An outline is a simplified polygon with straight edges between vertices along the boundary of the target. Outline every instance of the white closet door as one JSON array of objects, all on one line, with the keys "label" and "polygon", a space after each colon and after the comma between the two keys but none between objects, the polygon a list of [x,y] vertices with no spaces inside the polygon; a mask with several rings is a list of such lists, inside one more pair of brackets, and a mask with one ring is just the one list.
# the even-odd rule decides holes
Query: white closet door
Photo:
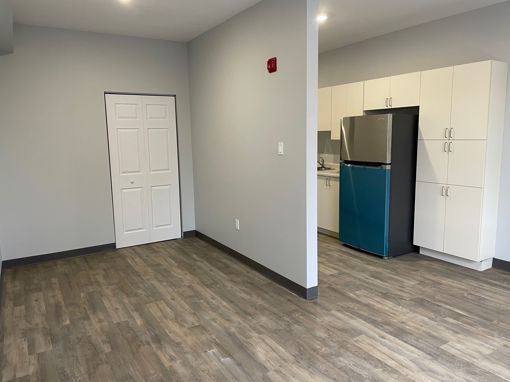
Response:
[{"label": "white closet door", "polygon": [[421,87],[420,100],[419,123],[419,139],[435,139],[439,140],[448,138],[451,118],[451,106],[453,79],[453,67],[449,67],[421,72]]},{"label": "white closet door", "polygon": [[107,120],[113,197],[116,244],[118,248],[177,238],[181,236],[180,219],[180,205],[175,114],[174,97],[155,97],[131,95],[106,95]]},{"label": "white closet door", "polygon": [[438,183],[446,183],[448,176],[448,162],[449,158],[448,151],[449,147],[447,141],[429,140],[418,140],[417,155],[417,170],[416,179],[417,181]]},{"label": "white closet door", "polygon": [[144,124],[146,135],[146,150],[148,154],[148,198],[150,207],[149,214],[151,219],[150,223],[151,231],[151,242],[173,239],[181,237],[180,197],[176,118],[174,97],[143,96],[142,100]]},{"label": "white closet door", "polygon": [[479,261],[480,230],[482,205],[482,189],[471,187],[449,186],[446,205],[445,231],[444,242],[444,252],[459,257],[475,261]]}]

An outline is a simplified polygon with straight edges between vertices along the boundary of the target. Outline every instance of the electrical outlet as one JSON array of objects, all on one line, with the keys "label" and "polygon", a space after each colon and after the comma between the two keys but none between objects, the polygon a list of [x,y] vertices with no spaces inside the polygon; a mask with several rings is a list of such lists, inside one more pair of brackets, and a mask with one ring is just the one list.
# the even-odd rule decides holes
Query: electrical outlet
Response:
[{"label": "electrical outlet", "polygon": [[235,218],[235,228],[238,232],[240,229],[240,220],[237,218]]}]

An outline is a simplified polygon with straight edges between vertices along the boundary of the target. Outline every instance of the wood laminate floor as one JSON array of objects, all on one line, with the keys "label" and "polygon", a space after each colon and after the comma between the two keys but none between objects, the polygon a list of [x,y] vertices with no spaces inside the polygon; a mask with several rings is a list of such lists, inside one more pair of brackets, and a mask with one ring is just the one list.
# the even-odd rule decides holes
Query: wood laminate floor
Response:
[{"label": "wood laminate floor", "polygon": [[510,274],[495,270],[480,273],[416,255],[406,256],[387,261],[346,249],[330,238],[319,236],[320,297],[312,303],[297,297],[198,238],[193,238],[17,267],[4,270],[1,313],[2,381],[313,381],[493,381],[510,380]]}]

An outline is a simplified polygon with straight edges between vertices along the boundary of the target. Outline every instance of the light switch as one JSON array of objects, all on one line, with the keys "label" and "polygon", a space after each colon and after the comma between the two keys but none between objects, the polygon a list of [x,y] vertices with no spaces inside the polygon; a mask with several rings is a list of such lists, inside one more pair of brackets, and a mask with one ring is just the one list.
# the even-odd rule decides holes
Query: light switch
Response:
[{"label": "light switch", "polygon": [[278,142],[278,155],[284,155],[284,143],[282,142]]}]

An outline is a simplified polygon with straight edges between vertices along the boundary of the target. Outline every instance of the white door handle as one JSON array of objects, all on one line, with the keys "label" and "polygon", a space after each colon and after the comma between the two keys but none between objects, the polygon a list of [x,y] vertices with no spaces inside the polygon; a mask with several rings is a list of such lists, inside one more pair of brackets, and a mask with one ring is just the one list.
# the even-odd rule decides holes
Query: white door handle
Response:
[{"label": "white door handle", "polygon": [[445,196],[445,186],[442,186],[441,189],[441,196]]},{"label": "white door handle", "polygon": [[389,105],[389,100],[388,96],[385,100],[385,107],[388,107]]},{"label": "white door handle", "polygon": [[446,193],[445,193],[447,198],[448,197],[450,196],[450,192],[449,191],[450,187],[446,187]]},{"label": "white door handle", "polygon": [[392,97],[390,97],[389,102],[389,106],[392,107]]},{"label": "white door handle", "polygon": [[449,138],[452,139],[454,139],[455,135],[455,133],[454,128],[450,128],[449,134]]},{"label": "white door handle", "polygon": [[445,153],[448,152],[448,142],[444,142],[444,146],[443,149]]},{"label": "white door handle", "polygon": [[448,151],[451,153],[453,153],[454,149],[453,141],[452,143],[451,141],[448,145]]}]

